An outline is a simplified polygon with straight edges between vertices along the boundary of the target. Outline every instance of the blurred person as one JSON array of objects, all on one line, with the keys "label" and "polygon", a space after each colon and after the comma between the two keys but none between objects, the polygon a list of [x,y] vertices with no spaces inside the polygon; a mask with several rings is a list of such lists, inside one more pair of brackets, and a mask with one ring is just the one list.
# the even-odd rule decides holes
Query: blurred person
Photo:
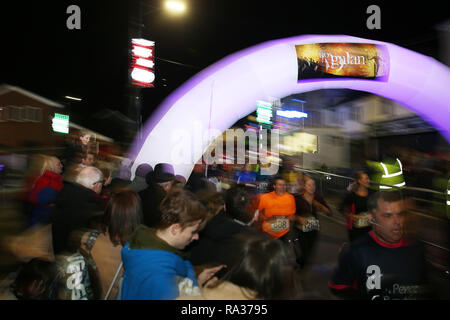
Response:
[{"label": "blurred person", "polygon": [[[186,184],[185,185],[185,189],[186,189],[194,193],[196,193],[201,190],[204,190],[217,191],[217,188],[215,184],[207,179],[205,177],[203,172],[195,171],[193,171],[189,177]],[[200,166],[196,166],[193,168],[197,168]]]},{"label": "blurred person", "polygon": [[148,186],[147,182],[146,182],[145,178],[148,173],[153,171],[153,167],[146,163],[142,163],[136,168],[135,172],[135,176],[132,182],[128,187],[131,191],[132,190],[136,192],[139,192],[147,188]]},{"label": "blurred person", "polygon": [[200,199],[207,209],[208,215],[205,221],[205,226],[201,227],[198,240],[188,247],[190,255],[190,260],[194,266],[215,265],[226,264],[229,268],[235,263],[236,255],[242,245],[241,238],[250,235],[259,235],[256,229],[249,226],[255,219],[252,215],[255,215],[256,208],[254,204],[254,198],[248,189],[243,185],[239,185],[229,190],[226,194],[225,199],[221,193],[215,192],[207,192],[198,195]]},{"label": "blurred person", "polygon": [[69,143],[66,149],[64,157],[64,161],[67,168],[68,167],[74,165],[74,164],[78,165],[81,161],[82,155],[88,153],[90,148],[89,144],[91,137],[91,133],[85,130],[80,130],[74,139],[72,143]]},{"label": "blurred person", "polygon": [[282,176],[286,182],[287,186],[287,191],[291,193],[295,193],[298,191],[297,188],[297,184],[299,177],[300,179],[299,173],[295,170],[295,166],[294,162],[291,161],[286,159],[283,163],[284,164],[282,174]]},{"label": "blurred person", "polygon": [[124,271],[121,299],[126,300],[167,300],[174,299],[181,295],[199,295],[201,287],[208,281],[220,270],[222,266],[203,270],[197,278],[191,263],[186,260],[182,251],[188,244],[197,239],[200,226],[206,216],[206,210],[199,200],[190,192],[182,190],[178,190],[169,193],[162,202],[160,207],[162,214],[160,222],[155,229],[141,225],[137,227],[122,250],[122,256]]},{"label": "blurred person", "polygon": [[30,225],[34,225],[39,223],[43,224],[48,223],[50,209],[56,199],[57,193],[63,188],[62,175],[63,166],[60,160],[55,157],[46,157],[42,169],[42,175],[36,180],[30,193],[28,199],[33,206],[31,217]]},{"label": "blurred person", "polygon": [[16,277],[10,287],[10,291],[14,296],[10,295],[9,299],[26,300],[57,300],[59,277],[60,276],[55,262],[53,262],[39,258],[34,258],[20,266]]},{"label": "blurred person", "polygon": [[83,233],[78,230],[73,230],[68,237],[67,243],[62,250],[55,255],[55,260],[59,275],[58,288],[57,296],[58,300],[96,300],[101,298],[101,288],[97,268],[90,254],[81,248],[81,240],[80,238]]},{"label": "blurred person", "polygon": [[340,206],[340,210],[347,220],[347,228],[349,240],[351,242],[355,241],[360,236],[365,234],[371,230],[371,226],[368,217],[368,200],[373,191],[369,189],[370,183],[369,177],[364,171],[359,171],[355,173],[354,182],[350,186],[350,191],[348,191]]},{"label": "blurred person", "polygon": [[49,224],[49,217],[50,211],[56,200],[57,195],[63,187],[61,172],[62,170],[62,165],[59,159],[55,157],[41,156],[42,162],[41,175],[35,182],[32,189],[28,195],[28,203],[32,204],[31,218],[27,221],[28,228],[18,234],[10,236],[4,237],[1,244],[4,250],[8,252],[18,260],[24,262],[36,257],[50,260],[54,259],[51,241],[51,229]]},{"label": "blurred person", "polygon": [[111,193],[112,193],[120,191],[124,189],[129,189],[130,184],[132,183],[131,178],[131,170],[129,166],[127,165],[121,164],[113,170],[111,182],[107,188],[110,194]]},{"label": "blurred person", "polygon": [[142,200],[143,218],[143,224],[149,227],[156,227],[161,217],[161,212],[159,207],[163,199],[167,193],[171,189],[175,178],[173,166],[166,163],[160,163],[155,166],[154,171],[150,171],[146,176],[146,180],[148,187],[140,192],[139,195]]},{"label": "blurred person", "polygon": [[[31,220],[31,217],[34,206],[29,200],[30,193],[37,179],[43,175],[45,171],[45,163],[49,157],[42,154],[31,154],[28,158],[26,171],[24,174],[24,178],[23,183],[22,192],[19,192],[18,198],[22,206],[22,211],[24,214],[28,225]],[[4,174],[4,170],[0,172]]]},{"label": "blurred person", "polygon": [[290,262],[289,255],[286,248],[281,241],[268,238],[264,239],[251,237],[246,239],[242,246],[238,251],[238,263],[231,267],[229,271],[220,279],[215,278],[203,288],[200,296],[194,297],[179,297],[178,300],[243,300],[266,299],[270,300],[281,299],[298,299],[300,292],[294,268]]},{"label": "blurred person", "polygon": [[245,164],[244,169],[238,173],[237,178],[237,184],[249,184],[256,185],[256,180],[257,176],[256,172],[252,171],[251,168],[251,164]]},{"label": "blurred person", "polygon": [[119,285],[119,279],[123,271],[122,267],[121,250],[130,236],[142,220],[142,216],[141,201],[137,193],[130,190],[124,190],[112,195],[105,209],[105,213],[101,218],[101,222],[96,228],[93,223],[88,227],[96,229],[81,229],[81,248],[87,255],[91,257],[96,266],[98,273],[98,277],[101,288],[100,299],[116,299]]},{"label": "blurred person", "polygon": [[172,191],[175,190],[184,190],[184,184],[179,180],[175,179],[175,181],[174,179],[170,190]]},{"label": "blurred person", "polygon": [[176,175],[175,178],[176,181],[179,181],[183,188],[186,185],[187,181],[185,177],[181,175]]},{"label": "blurred person", "polygon": [[93,153],[87,152],[82,154],[81,162],[79,165],[79,167],[84,168],[88,166],[94,166],[95,160],[95,156]]},{"label": "blurred person", "polygon": [[257,193],[257,191],[250,187],[237,185],[233,187],[226,191],[225,196],[225,211],[227,216],[231,218],[237,223],[241,225],[245,225],[256,229],[255,222],[257,222],[259,217],[258,205],[259,203]]},{"label": "blurred person", "polygon": [[104,178],[104,182],[103,187],[106,187],[110,185],[112,181],[112,169],[108,166],[104,166],[106,165],[99,167],[102,173]]},{"label": "blurred person", "polygon": [[311,255],[318,238],[320,227],[317,211],[321,211],[329,216],[333,215],[330,208],[323,197],[319,194],[316,191],[315,181],[310,177],[304,174],[298,181],[300,188],[300,193],[295,196],[296,208],[296,222],[294,231],[298,240],[293,243],[300,248],[296,249],[297,258],[297,262],[302,269],[305,266]]},{"label": "blurred person", "polygon": [[103,177],[103,183],[102,190],[100,194],[100,198],[102,199],[105,206],[108,202],[111,196],[114,192],[116,190],[112,190],[111,186],[113,175],[112,171],[114,170],[109,166],[111,165],[103,164],[98,168],[102,173]]},{"label": "blurred person", "polygon": [[383,161],[366,161],[368,167],[371,173],[371,180],[380,184],[381,185],[377,185],[373,184],[371,188],[378,190],[386,190],[394,188],[392,187],[400,188],[404,188],[406,184],[404,177],[403,170],[403,166],[400,160],[392,154],[386,153],[383,157]]},{"label": "blurred person", "polygon": [[372,231],[363,235],[351,244],[345,244],[340,252],[338,264],[329,283],[330,290],[335,294],[344,298],[392,300],[390,299],[411,299],[430,298],[432,294],[426,278],[426,264],[423,245],[414,240],[406,237],[405,222],[405,204],[401,191],[379,191],[371,196],[368,206],[370,223],[372,224]]},{"label": "blurred person", "polygon": [[75,179],[75,183],[66,184],[57,196],[55,206],[52,207],[50,214],[50,221],[52,225],[52,241],[55,255],[63,250],[67,244],[69,234],[75,230],[85,227],[87,222],[95,215],[103,212],[104,207],[100,195],[104,181],[102,172],[98,169],[94,167],[87,167],[82,169]]},{"label": "blurred person", "polygon": [[294,196],[286,192],[286,184],[283,178],[275,176],[273,185],[274,191],[260,195],[258,209],[259,215],[259,219],[262,220],[262,231],[274,238],[283,240],[285,242],[289,242],[292,240],[289,232],[290,230],[291,223],[294,219],[296,209]]}]

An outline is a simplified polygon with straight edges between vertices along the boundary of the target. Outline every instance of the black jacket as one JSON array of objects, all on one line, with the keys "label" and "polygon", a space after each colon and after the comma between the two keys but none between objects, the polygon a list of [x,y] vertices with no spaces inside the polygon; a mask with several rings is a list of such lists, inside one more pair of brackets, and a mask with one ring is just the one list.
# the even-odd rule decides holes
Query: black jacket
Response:
[{"label": "black jacket", "polygon": [[63,188],[58,194],[55,205],[50,212],[50,221],[52,224],[52,237],[54,253],[58,254],[65,250],[73,251],[69,247],[69,236],[71,232],[88,226],[89,221],[96,216],[103,214],[104,208],[101,198],[95,192],[80,185],[66,182]]},{"label": "black jacket", "polygon": [[162,201],[166,195],[166,191],[160,186],[156,184],[152,183],[147,188],[142,191],[138,193],[141,199],[144,224],[149,227],[154,228],[156,227],[160,220],[161,214],[159,207]]},{"label": "black jacket", "polygon": [[235,264],[244,240],[249,237],[265,237],[251,227],[240,223],[226,215],[225,211],[221,211],[208,222],[204,229],[200,231],[198,240],[192,243],[187,249],[190,253],[190,260],[193,265],[214,264],[226,264],[229,269]]}]

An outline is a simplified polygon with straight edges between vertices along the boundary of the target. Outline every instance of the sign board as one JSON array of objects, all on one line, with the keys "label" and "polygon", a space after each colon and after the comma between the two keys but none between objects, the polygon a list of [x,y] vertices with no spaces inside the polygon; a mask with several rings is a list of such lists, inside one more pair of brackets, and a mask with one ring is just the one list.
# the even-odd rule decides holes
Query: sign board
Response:
[{"label": "sign board", "polygon": [[144,87],[154,87],[155,76],[154,59],[154,50],[155,42],[143,39],[132,39],[131,62],[130,70],[132,82],[132,84],[137,86]]},{"label": "sign board", "polygon": [[389,74],[389,56],[386,48],[380,45],[359,43],[319,43],[315,44],[295,45],[297,55],[298,67],[298,81],[309,79],[328,78],[357,78],[384,81],[387,81]]},{"label": "sign board", "polygon": [[52,128],[54,132],[65,133],[65,134],[69,133],[69,117],[70,116],[66,115],[55,113],[54,117],[52,120]]}]

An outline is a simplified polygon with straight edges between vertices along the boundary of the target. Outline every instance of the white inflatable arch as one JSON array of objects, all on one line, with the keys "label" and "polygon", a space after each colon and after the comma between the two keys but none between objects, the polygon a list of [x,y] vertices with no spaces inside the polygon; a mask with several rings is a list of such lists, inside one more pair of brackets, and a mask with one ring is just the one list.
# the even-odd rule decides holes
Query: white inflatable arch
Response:
[{"label": "white inflatable arch", "polygon": [[[255,111],[257,100],[267,100],[273,97],[280,98],[293,94],[322,89],[350,89],[368,92],[396,101],[422,117],[436,128],[446,139],[450,140],[449,122],[450,118],[450,73],[448,67],[434,59],[389,43],[347,36],[332,35],[305,35],[266,42],[243,50],[228,56],[197,74],[171,94],[157,109],[145,125],[142,132],[143,141],[136,140],[130,150],[129,157],[135,161],[131,169],[133,177],[136,167],[142,163],[148,163],[153,167],[158,163],[172,163],[177,174],[189,177],[195,164],[202,156],[208,145],[204,143],[200,146],[193,141],[199,133],[211,128],[217,129],[217,135],[229,128],[239,119]],[[372,44],[384,47],[388,58],[388,77],[383,81],[350,78],[342,79],[318,79],[306,81],[298,81],[298,66],[296,45],[317,43],[357,43]],[[188,161],[174,161],[174,156],[182,147],[191,150]]]}]

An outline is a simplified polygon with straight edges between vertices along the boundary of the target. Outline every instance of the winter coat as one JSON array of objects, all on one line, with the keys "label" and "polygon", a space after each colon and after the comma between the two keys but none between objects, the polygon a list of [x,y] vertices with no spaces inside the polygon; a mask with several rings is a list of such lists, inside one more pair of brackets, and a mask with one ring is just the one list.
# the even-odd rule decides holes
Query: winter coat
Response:
[{"label": "winter coat", "polygon": [[52,241],[55,254],[62,252],[68,245],[69,236],[71,232],[88,226],[89,221],[96,216],[103,213],[104,209],[101,198],[93,191],[80,185],[66,182],[65,186],[58,194],[55,205],[51,210],[50,215],[50,221],[52,224]]},{"label": "winter coat", "polygon": [[122,250],[122,257],[124,272],[122,286],[122,300],[171,300],[176,298],[181,295],[199,295],[200,291],[192,264],[187,260],[183,260],[183,254],[156,236],[156,231],[141,224],[132,235]]},{"label": "winter coat", "polygon": [[48,223],[50,210],[51,209],[50,205],[54,203],[56,199],[57,193],[62,189],[64,185],[62,181],[63,176],[50,171],[46,171],[42,176],[37,179],[29,195],[28,200],[33,206],[31,220],[31,225],[39,223]]}]

